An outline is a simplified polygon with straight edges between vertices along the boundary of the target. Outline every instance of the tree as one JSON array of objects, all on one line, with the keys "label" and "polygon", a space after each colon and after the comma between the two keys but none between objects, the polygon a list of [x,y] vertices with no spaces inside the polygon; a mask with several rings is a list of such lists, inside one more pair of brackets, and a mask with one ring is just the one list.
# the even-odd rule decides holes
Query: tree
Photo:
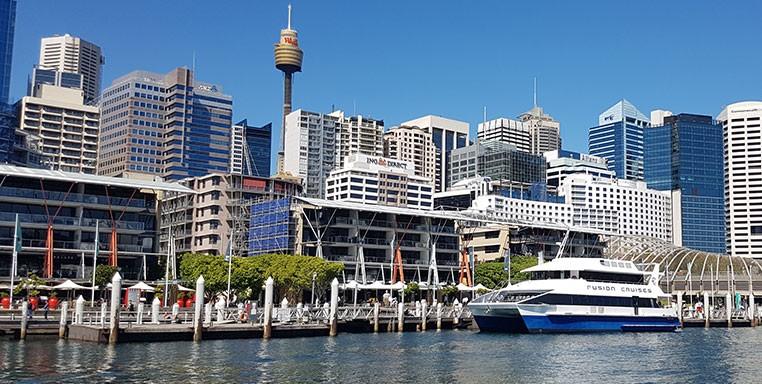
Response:
[{"label": "tree", "polygon": [[180,276],[183,281],[194,287],[199,276],[203,275],[205,282],[205,299],[209,299],[226,290],[227,288],[227,264],[222,256],[216,256],[205,254],[187,253],[180,256]]},{"label": "tree", "polygon": [[[509,274],[504,269],[504,262],[498,259],[497,261],[483,262],[476,265],[475,270],[475,284],[481,284],[488,288],[493,289],[502,288],[508,281]],[[510,276],[511,283],[516,283],[525,280],[529,278],[528,274],[521,272],[524,269],[537,265],[537,258],[530,255],[516,255],[511,257]]]},{"label": "tree", "polygon": [[106,288],[107,284],[111,282],[114,275],[118,270],[118,267],[102,264],[97,266],[95,272],[95,284],[101,288],[102,290]]}]

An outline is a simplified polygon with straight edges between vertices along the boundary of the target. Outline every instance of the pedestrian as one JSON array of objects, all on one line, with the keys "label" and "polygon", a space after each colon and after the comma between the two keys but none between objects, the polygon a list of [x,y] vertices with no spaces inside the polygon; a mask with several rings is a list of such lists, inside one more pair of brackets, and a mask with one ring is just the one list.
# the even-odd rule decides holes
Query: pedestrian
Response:
[{"label": "pedestrian", "polygon": [[27,303],[27,310],[28,308],[27,315],[28,319],[32,319],[33,318],[33,314],[34,308],[30,299]]},{"label": "pedestrian", "polygon": [[44,310],[44,319],[46,320],[48,319],[49,305],[49,300],[46,300],[43,308]]}]

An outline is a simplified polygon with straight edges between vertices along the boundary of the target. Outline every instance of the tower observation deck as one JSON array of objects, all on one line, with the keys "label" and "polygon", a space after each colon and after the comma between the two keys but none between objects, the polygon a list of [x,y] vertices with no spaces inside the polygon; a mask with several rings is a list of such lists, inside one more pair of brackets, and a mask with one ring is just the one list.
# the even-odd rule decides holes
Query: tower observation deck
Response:
[{"label": "tower observation deck", "polygon": [[297,72],[301,72],[303,53],[298,44],[298,34],[296,30],[291,29],[291,6],[289,3],[288,10],[288,23],[287,28],[281,30],[279,43],[275,44],[274,52],[276,68],[284,73],[284,96],[282,122],[281,141],[278,154],[277,165],[278,173],[282,173],[283,169],[283,161],[285,141],[285,117],[292,111],[292,83],[293,73]]}]

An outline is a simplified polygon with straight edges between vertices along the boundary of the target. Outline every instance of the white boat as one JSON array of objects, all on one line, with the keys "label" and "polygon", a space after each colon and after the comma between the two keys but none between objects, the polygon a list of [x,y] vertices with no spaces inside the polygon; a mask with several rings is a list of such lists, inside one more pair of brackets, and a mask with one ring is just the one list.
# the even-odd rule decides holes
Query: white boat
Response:
[{"label": "white boat", "polygon": [[651,271],[645,271],[631,262],[596,258],[557,258],[551,261],[523,270],[530,274],[530,279],[478,297],[468,305],[481,331],[490,332],[530,333],[618,331],[674,331],[680,327],[676,306],[672,305],[669,295],[665,294],[657,284],[660,276],[658,265],[654,265]]}]

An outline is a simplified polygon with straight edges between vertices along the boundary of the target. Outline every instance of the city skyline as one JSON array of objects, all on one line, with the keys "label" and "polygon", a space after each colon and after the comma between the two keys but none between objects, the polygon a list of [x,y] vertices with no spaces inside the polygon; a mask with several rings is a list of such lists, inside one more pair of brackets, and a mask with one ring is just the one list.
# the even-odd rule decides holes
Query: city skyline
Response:
[{"label": "city skyline", "polygon": [[[429,113],[469,122],[473,134],[486,106],[488,118],[515,117],[532,107],[532,78],[538,77],[539,105],[561,122],[564,149],[586,152],[586,132],[602,109],[625,97],[646,112],[656,108],[716,116],[725,105],[738,101],[757,99],[762,78],[753,78],[756,53],[745,48],[761,30],[750,18],[758,4],[745,4],[744,8],[706,2],[704,7],[687,6],[688,2],[661,4],[657,10],[641,4],[620,5],[601,3],[524,5],[493,2],[471,5],[396,4],[389,7],[374,4],[294,2],[293,28],[300,30],[300,44],[305,53],[304,71],[294,82],[294,107],[329,113],[332,107],[386,121],[388,128]],[[195,66],[200,77],[222,85],[225,93],[235,96],[234,119],[248,118],[254,124],[279,123],[282,98],[282,75],[273,67],[272,45],[287,22],[286,1],[267,3],[238,3],[221,6],[201,4],[186,8],[174,19],[161,18],[174,4],[159,4],[139,2],[135,4],[75,3],[51,13],[52,1],[18,3],[11,94],[12,101],[24,95],[27,77],[38,57],[40,37],[69,33],[101,45],[105,59],[103,85],[135,69],[164,73],[179,65]],[[639,23],[621,23],[613,18],[624,10]],[[123,32],[139,17],[141,28]],[[280,129],[275,129],[273,143],[280,142]],[[185,26],[182,40],[174,32]],[[551,22],[554,28],[536,28]],[[118,12],[122,18],[107,17]]]}]

